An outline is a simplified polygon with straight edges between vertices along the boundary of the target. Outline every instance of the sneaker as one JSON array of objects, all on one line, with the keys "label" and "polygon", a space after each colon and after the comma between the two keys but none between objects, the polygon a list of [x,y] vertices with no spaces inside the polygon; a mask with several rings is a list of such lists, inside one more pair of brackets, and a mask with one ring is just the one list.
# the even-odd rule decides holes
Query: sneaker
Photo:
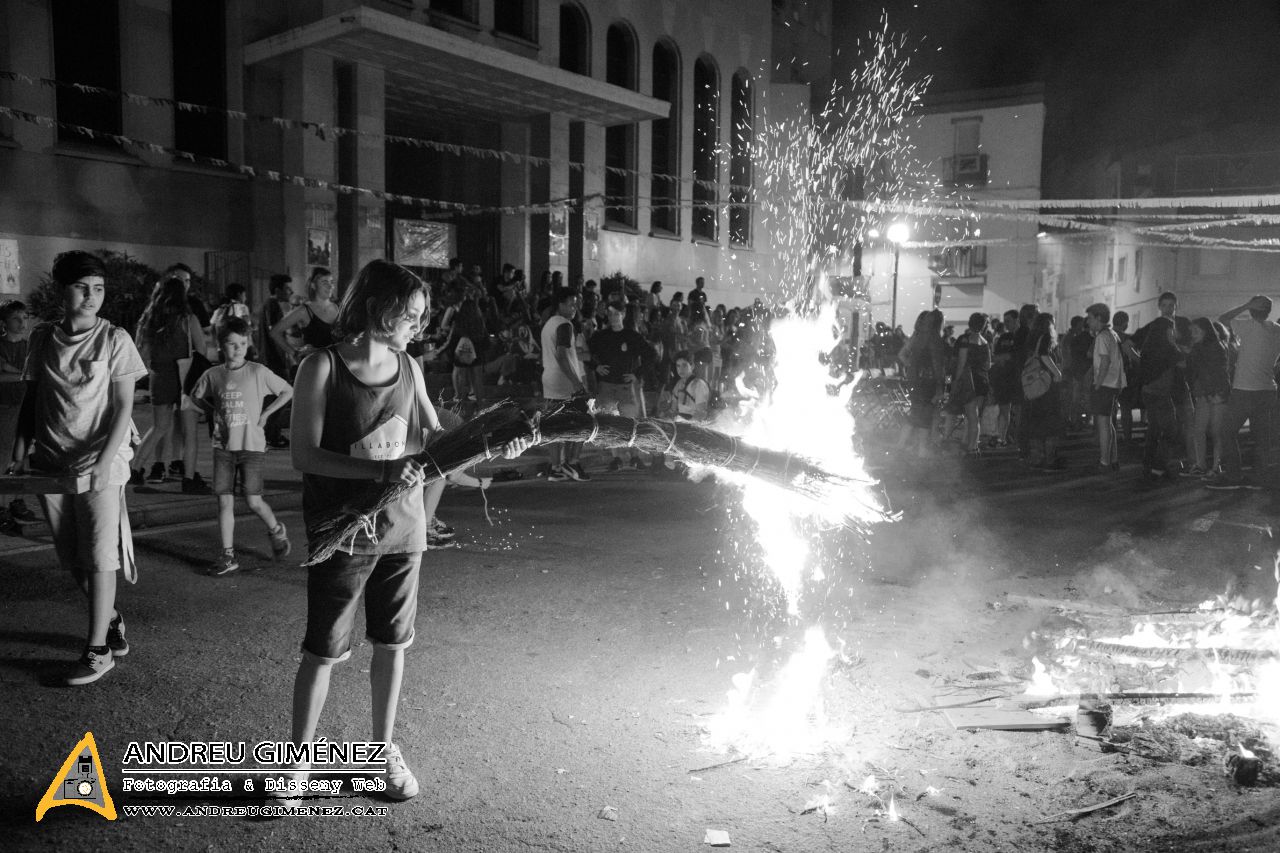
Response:
[{"label": "sneaker", "polygon": [[566,463],[565,467],[574,479],[580,481],[589,481],[591,478],[587,473],[580,463]]},{"label": "sneaker", "polygon": [[1206,478],[1204,482],[1206,488],[1213,490],[1257,490],[1262,488],[1244,476],[1232,477],[1225,475]]},{"label": "sneaker", "polygon": [[163,463],[157,462],[153,464],[150,474],[146,478],[146,483],[151,484],[161,484],[165,482],[165,469]]},{"label": "sneaker", "polygon": [[410,799],[419,794],[419,785],[413,773],[408,767],[398,746],[394,744],[388,744],[386,750],[386,769],[384,773],[386,785],[385,795],[392,799],[402,801]]},{"label": "sneaker", "polygon": [[131,469],[129,485],[136,486],[140,486],[145,485],[146,479],[145,472],[141,469]]},{"label": "sneaker", "polygon": [[631,461],[631,466],[634,470],[641,471],[647,470],[649,466],[644,461],[638,457],[634,457]]},{"label": "sneaker", "polygon": [[454,538],[456,533],[455,529],[437,517],[433,517],[428,523],[428,531],[437,537],[444,540],[449,540]]},{"label": "sneaker", "polygon": [[238,570],[239,564],[233,551],[228,550],[221,553],[209,570],[209,574],[215,576],[220,576],[228,574]]},{"label": "sneaker", "polygon": [[426,537],[428,550],[437,550],[458,547],[458,543],[454,540],[450,538],[443,538],[438,536],[429,530]]},{"label": "sneaker", "polygon": [[17,524],[10,516],[7,510],[0,509],[0,534],[12,536],[23,536],[23,531],[21,525]]},{"label": "sneaker", "polygon": [[113,655],[109,647],[103,646],[98,651],[88,646],[81,657],[64,678],[64,684],[71,686],[78,686],[88,684],[98,680],[115,665]]},{"label": "sneaker", "polygon": [[553,466],[550,471],[547,477],[548,482],[565,482],[577,479],[569,473],[565,466]]},{"label": "sneaker", "polygon": [[21,523],[31,523],[37,521],[37,516],[27,506],[22,498],[18,498],[10,502],[8,509],[10,514],[14,521]]},{"label": "sneaker", "polygon": [[273,560],[279,560],[289,555],[292,546],[287,534],[287,530],[283,522],[277,522],[276,530],[269,532],[269,537]]},{"label": "sneaker", "polygon": [[1195,466],[1189,469],[1184,469],[1179,472],[1179,476],[1193,478],[1202,478],[1206,476],[1207,472],[1202,468],[1198,466]]},{"label": "sneaker", "polygon": [[610,472],[616,472],[622,469],[623,465],[622,458],[614,457],[607,466],[607,470]]},{"label": "sneaker", "polygon": [[185,479],[185,463],[182,461],[171,461],[165,476],[166,481],[173,482],[179,482]]},{"label": "sneaker", "polygon": [[123,657],[129,653],[130,647],[125,636],[126,627],[121,614],[117,612],[116,617],[110,622],[106,636],[106,643],[114,657]]},{"label": "sneaker", "polygon": [[181,490],[183,494],[193,494],[204,495],[211,494],[212,490],[198,472],[195,472],[191,478],[183,478],[182,483]]}]

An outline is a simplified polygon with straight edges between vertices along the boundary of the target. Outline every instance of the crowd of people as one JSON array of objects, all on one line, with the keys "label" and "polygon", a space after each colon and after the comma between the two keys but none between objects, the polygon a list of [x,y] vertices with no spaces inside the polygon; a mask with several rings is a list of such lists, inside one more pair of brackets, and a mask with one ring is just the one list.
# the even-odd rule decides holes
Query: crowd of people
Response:
[{"label": "crowd of people", "polygon": [[[951,446],[972,459],[991,449],[1013,446],[1030,467],[1051,471],[1066,470],[1060,442],[1070,431],[1092,431],[1098,448],[1097,470],[1106,474],[1120,470],[1119,442],[1132,442],[1135,411],[1146,420],[1141,467],[1145,478],[1199,478],[1210,489],[1251,489],[1259,486],[1243,473],[1238,436],[1247,422],[1256,446],[1255,466],[1261,470],[1276,464],[1277,360],[1280,356],[1280,325],[1271,320],[1271,299],[1260,295],[1213,318],[1179,316],[1177,295],[1167,291],[1158,298],[1159,317],[1130,333],[1128,315],[1101,303],[1091,305],[1060,334],[1053,315],[1026,304],[993,322],[986,313],[973,313],[963,334],[948,337],[941,310],[923,311],[895,360],[908,389],[909,413],[898,449],[904,454],[925,457]],[[995,426],[983,435],[983,423]]]}]

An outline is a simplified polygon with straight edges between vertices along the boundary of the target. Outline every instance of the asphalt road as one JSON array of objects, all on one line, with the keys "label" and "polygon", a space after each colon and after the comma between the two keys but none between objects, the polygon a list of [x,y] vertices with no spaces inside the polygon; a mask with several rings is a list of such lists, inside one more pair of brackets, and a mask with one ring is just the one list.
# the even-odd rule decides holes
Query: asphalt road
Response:
[{"label": "asphalt road", "polygon": [[[45,686],[48,677],[79,652],[84,622],[82,602],[47,550],[17,554],[0,566],[0,742],[5,743],[0,803],[5,849],[19,850],[601,850],[696,850],[708,828],[728,831],[735,847],[753,850],[916,849],[910,829],[855,817],[800,817],[819,783],[861,778],[850,756],[885,767],[921,742],[891,710],[920,693],[912,674],[960,661],[1018,659],[1029,621],[991,609],[1005,591],[1088,597],[1115,602],[1192,602],[1227,587],[1266,592],[1273,552],[1259,527],[1275,514],[1270,493],[1210,493],[1190,485],[1143,487],[1132,467],[1118,477],[1026,474],[1008,457],[969,467],[949,459],[889,481],[889,496],[904,520],[875,532],[866,548],[851,531],[814,533],[815,545],[845,553],[810,600],[842,652],[828,713],[850,724],[856,749],[834,756],[794,756],[782,764],[733,763],[704,744],[708,721],[724,708],[732,674],[752,666],[774,667],[805,626],[779,610],[776,587],[753,567],[749,531],[734,521],[732,489],[635,473],[599,474],[588,484],[509,483],[493,488],[487,508],[478,492],[450,489],[442,508],[464,547],[427,554],[422,575],[417,640],[407,659],[398,740],[422,784],[422,795],[403,805],[360,794],[331,801],[344,807],[389,806],[386,816],[310,818],[123,817],[112,823],[78,807],[53,809],[36,825],[34,807],[68,752],[86,731],[94,732],[117,807],[146,802],[122,791],[121,756],[130,741],[266,741],[287,739],[291,688],[305,619],[305,573],[293,563],[273,566],[255,520],[241,518],[241,541],[257,551],[237,575],[213,579],[202,572],[216,546],[213,520],[139,532],[140,581],[119,596],[134,651],[96,685],[73,689]],[[985,828],[1002,843],[932,849],[1050,849],[1055,837],[1026,820],[1027,800],[1059,789],[996,781],[980,795],[994,814]],[[368,737],[368,648],[363,644],[335,674],[320,733],[336,742]],[[934,830],[918,812],[914,822],[941,844],[950,832],[945,811]],[[970,755],[953,770],[984,780]],[[1215,523],[1201,532],[1191,523],[1211,512]],[[297,531],[301,520],[291,511],[282,517]],[[934,773],[944,758],[920,758]]]}]

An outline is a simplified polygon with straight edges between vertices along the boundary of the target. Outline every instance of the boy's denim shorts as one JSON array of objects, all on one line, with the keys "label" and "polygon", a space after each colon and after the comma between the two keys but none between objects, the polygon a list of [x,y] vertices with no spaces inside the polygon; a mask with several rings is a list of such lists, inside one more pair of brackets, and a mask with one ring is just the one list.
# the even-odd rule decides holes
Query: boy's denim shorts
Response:
[{"label": "boy's denim shorts", "polygon": [[354,555],[338,552],[324,562],[309,568],[307,586],[307,626],[302,651],[323,663],[338,663],[350,657],[353,625],[360,597],[364,595],[366,635],[374,645],[390,650],[404,649],[413,643],[421,552],[375,555]]},{"label": "boy's denim shorts", "polygon": [[230,451],[214,448],[213,452],[214,464],[213,491],[215,495],[232,495],[234,491],[235,474],[237,467],[241,470],[245,496],[261,495],[263,491],[263,466],[266,453],[262,451]]}]

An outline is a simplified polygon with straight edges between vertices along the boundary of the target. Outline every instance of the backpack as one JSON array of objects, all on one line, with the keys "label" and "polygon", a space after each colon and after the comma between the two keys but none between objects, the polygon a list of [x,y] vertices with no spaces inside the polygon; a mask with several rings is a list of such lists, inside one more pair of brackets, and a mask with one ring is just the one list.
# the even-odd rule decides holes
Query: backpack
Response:
[{"label": "backpack", "polygon": [[1036,346],[1032,346],[1033,354],[1029,356],[1021,371],[1020,380],[1024,398],[1028,400],[1038,399],[1046,394],[1052,385],[1054,377],[1051,371],[1045,366],[1041,357],[1035,353]]},{"label": "backpack", "polygon": [[461,336],[456,345],[454,351],[454,360],[457,364],[464,365],[471,365],[477,360],[478,356],[477,350],[472,340],[467,336]]}]

